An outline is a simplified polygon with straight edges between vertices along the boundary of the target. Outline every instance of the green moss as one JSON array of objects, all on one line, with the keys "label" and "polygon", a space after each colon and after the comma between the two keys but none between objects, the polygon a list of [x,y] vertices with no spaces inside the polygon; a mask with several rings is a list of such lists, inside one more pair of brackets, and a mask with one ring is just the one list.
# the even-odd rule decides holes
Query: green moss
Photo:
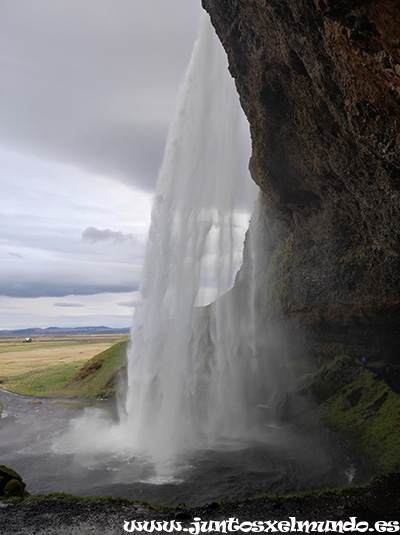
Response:
[{"label": "green moss", "polygon": [[[324,409],[326,419],[337,430],[348,437],[354,447],[359,448],[372,464],[381,472],[400,470],[400,396],[390,390],[385,384],[368,384],[368,378],[364,375],[365,382],[360,380],[358,388],[361,388],[361,398],[353,408],[349,402],[350,391],[358,386],[352,385],[342,391],[339,396],[332,397],[327,403]],[[382,401],[380,408],[375,409],[375,402],[379,406]]]},{"label": "green moss", "polygon": [[11,479],[6,485],[3,492],[5,497],[24,497],[24,491],[20,481],[16,479]]},{"label": "green moss", "polygon": [[318,407],[311,413],[305,416],[305,421],[309,424],[320,423],[344,437],[355,450],[368,461],[373,470],[379,473],[400,470],[400,395],[392,390],[378,374],[366,368],[361,367],[359,363],[348,357],[338,357],[335,361],[310,377],[301,391],[318,403]]},{"label": "green moss", "polygon": [[[337,393],[340,389],[352,381],[353,377],[346,368],[354,362],[346,356],[337,356],[328,363],[324,362],[321,368],[312,373],[308,373],[302,377],[302,387],[299,391],[300,394],[310,398],[317,403],[321,403]],[[347,373],[341,373],[345,368]]]},{"label": "green moss", "polygon": [[26,485],[23,481],[21,476],[16,472],[12,469],[4,465],[0,465],[0,495],[2,498],[21,500],[19,499],[24,498],[30,494],[25,490]]},{"label": "green moss", "polygon": [[20,481],[22,484],[22,478],[17,472],[10,468],[4,465],[0,465],[0,476],[4,477],[7,481],[11,479],[16,479]]}]

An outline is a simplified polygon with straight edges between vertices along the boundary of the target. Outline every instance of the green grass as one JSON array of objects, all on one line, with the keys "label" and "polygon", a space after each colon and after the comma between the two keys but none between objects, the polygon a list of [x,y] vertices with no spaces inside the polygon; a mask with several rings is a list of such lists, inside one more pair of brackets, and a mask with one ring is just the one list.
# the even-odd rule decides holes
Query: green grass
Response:
[{"label": "green grass", "polygon": [[8,390],[15,393],[33,397],[56,398],[108,398],[115,395],[119,373],[123,374],[126,363],[126,352],[128,341],[122,341],[114,344],[108,349],[87,361],[83,361],[73,366],[59,365],[4,383],[4,387]]},{"label": "green grass", "polygon": [[348,357],[340,357],[311,377],[302,392],[310,397],[318,404],[315,410],[305,416],[306,422],[310,424],[322,423],[326,427],[344,437],[348,442],[359,454],[365,458],[376,473],[391,472],[396,472],[400,470],[400,395],[392,390],[375,370],[364,368]]},{"label": "green grass", "polygon": [[118,380],[118,375],[125,375],[126,371],[126,353],[128,345],[128,341],[124,341],[115,344],[105,351],[87,361],[85,365],[81,367],[78,374],[69,380],[68,384],[64,387],[64,392],[68,393],[68,397],[99,398],[106,398],[113,397],[116,391]]},{"label": "green grass", "polygon": [[3,386],[10,391],[22,395],[37,397],[57,397],[56,393],[65,387],[68,381],[78,373],[80,368],[86,361],[81,361],[69,366],[65,364],[54,366],[38,372],[34,372],[22,377],[5,382]]}]

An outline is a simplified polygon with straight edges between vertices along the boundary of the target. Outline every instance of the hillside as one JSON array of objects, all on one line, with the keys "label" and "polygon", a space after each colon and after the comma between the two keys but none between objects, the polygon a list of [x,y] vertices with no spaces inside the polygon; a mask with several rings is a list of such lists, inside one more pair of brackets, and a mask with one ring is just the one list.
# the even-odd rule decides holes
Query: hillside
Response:
[{"label": "hillside", "polygon": [[121,381],[120,386],[126,382],[126,355],[129,341],[123,341],[114,345],[105,351],[94,357],[84,364],[76,375],[70,379],[64,388],[60,392],[61,395],[67,397],[100,398],[104,399],[116,396],[118,381]]},{"label": "hillside", "polygon": [[129,341],[125,340],[117,343],[90,359],[80,367],[75,366],[55,365],[40,371],[27,374],[15,379],[5,381],[1,386],[7,390],[20,394],[35,397],[72,399],[74,398],[103,399],[115,397],[118,387],[122,388],[126,381],[126,354]]}]

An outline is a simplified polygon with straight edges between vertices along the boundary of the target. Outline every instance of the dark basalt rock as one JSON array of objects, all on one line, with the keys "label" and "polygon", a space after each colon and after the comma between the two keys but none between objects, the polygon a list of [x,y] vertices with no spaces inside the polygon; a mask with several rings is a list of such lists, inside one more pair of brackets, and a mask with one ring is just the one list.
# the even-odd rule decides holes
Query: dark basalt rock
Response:
[{"label": "dark basalt rock", "polygon": [[400,6],[397,0],[344,1],[337,0],[202,0],[228,56],[229,63],[251,130],[253,150],[250,166],[253,179],[261,187],[265,229],[269,242],[265,255],[263,284],[274,281],[274,292],[266,292],[270,312],[281,314],[293,325],[301,325],[315,341],[351,346],[354,353],[378,356],[396,364],[399,355],[400,291]]}]

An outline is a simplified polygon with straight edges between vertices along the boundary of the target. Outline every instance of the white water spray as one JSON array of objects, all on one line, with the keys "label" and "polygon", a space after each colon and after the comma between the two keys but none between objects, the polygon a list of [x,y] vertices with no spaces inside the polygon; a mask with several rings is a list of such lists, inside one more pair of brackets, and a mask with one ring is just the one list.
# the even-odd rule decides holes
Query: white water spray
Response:
[{"label": "white water spray", "polygon": [[253,214],[246,247],[246,268],[235,278],[243,248],[243,234],[237,233],[238,217],[242,228],[245,206],[248,219],[257,191],[248,173],[247,164],[250,153],[250,137],[233,81],[228,71],[226,56],[208,20],[204,18],[183,86],[179,109],[168,136],[164,159],[157,185],[139,302],[136,307],[128,357],[128,391],[118,424],[106,421],[101,413],[91,413],[75,421],[66,441],[74,452],[109,453],[120,458],[149,460],[159,475],[172,474],[188,452],[218,448],[241,448],[257,438],[272,444],[275,435],[267,430],[273,393],[276,389],[278,374],[271,369],[265,325],[257,326],[256,299],[256,273],[260,246],[258,232],[258,207]]},{"label": "white water spray", "polygon": [[243,183],[252,187],[250,178],[240,165],[240,147],[238,143],[238,127],[242,114],[233,82],[227,70],[226,57],[210,23],[204,20],[186,77],[179,111],[169,133],[163,164],[158,181],[153,211],[140,300],[136,308],[128,365],[129,384],[124,423],[129,434],[129,441],[135,451],[149,456],[156,462],[172,461],[178,454],[189,449],[211,445],[225,437],[238,438],[244,436],[248,421],[245,368],[252,367],[243,351],[243,341],[250,333],[247,327],[252,317],[243,318],[227,304],[228,297],[217,299],[216,304],[207,308],[196,307],[201,297],[202,286],[212,283],[215,287],[214,297],[223,295],[232,285],[238,247],[235,241],[235,205],[244,193]]}]

